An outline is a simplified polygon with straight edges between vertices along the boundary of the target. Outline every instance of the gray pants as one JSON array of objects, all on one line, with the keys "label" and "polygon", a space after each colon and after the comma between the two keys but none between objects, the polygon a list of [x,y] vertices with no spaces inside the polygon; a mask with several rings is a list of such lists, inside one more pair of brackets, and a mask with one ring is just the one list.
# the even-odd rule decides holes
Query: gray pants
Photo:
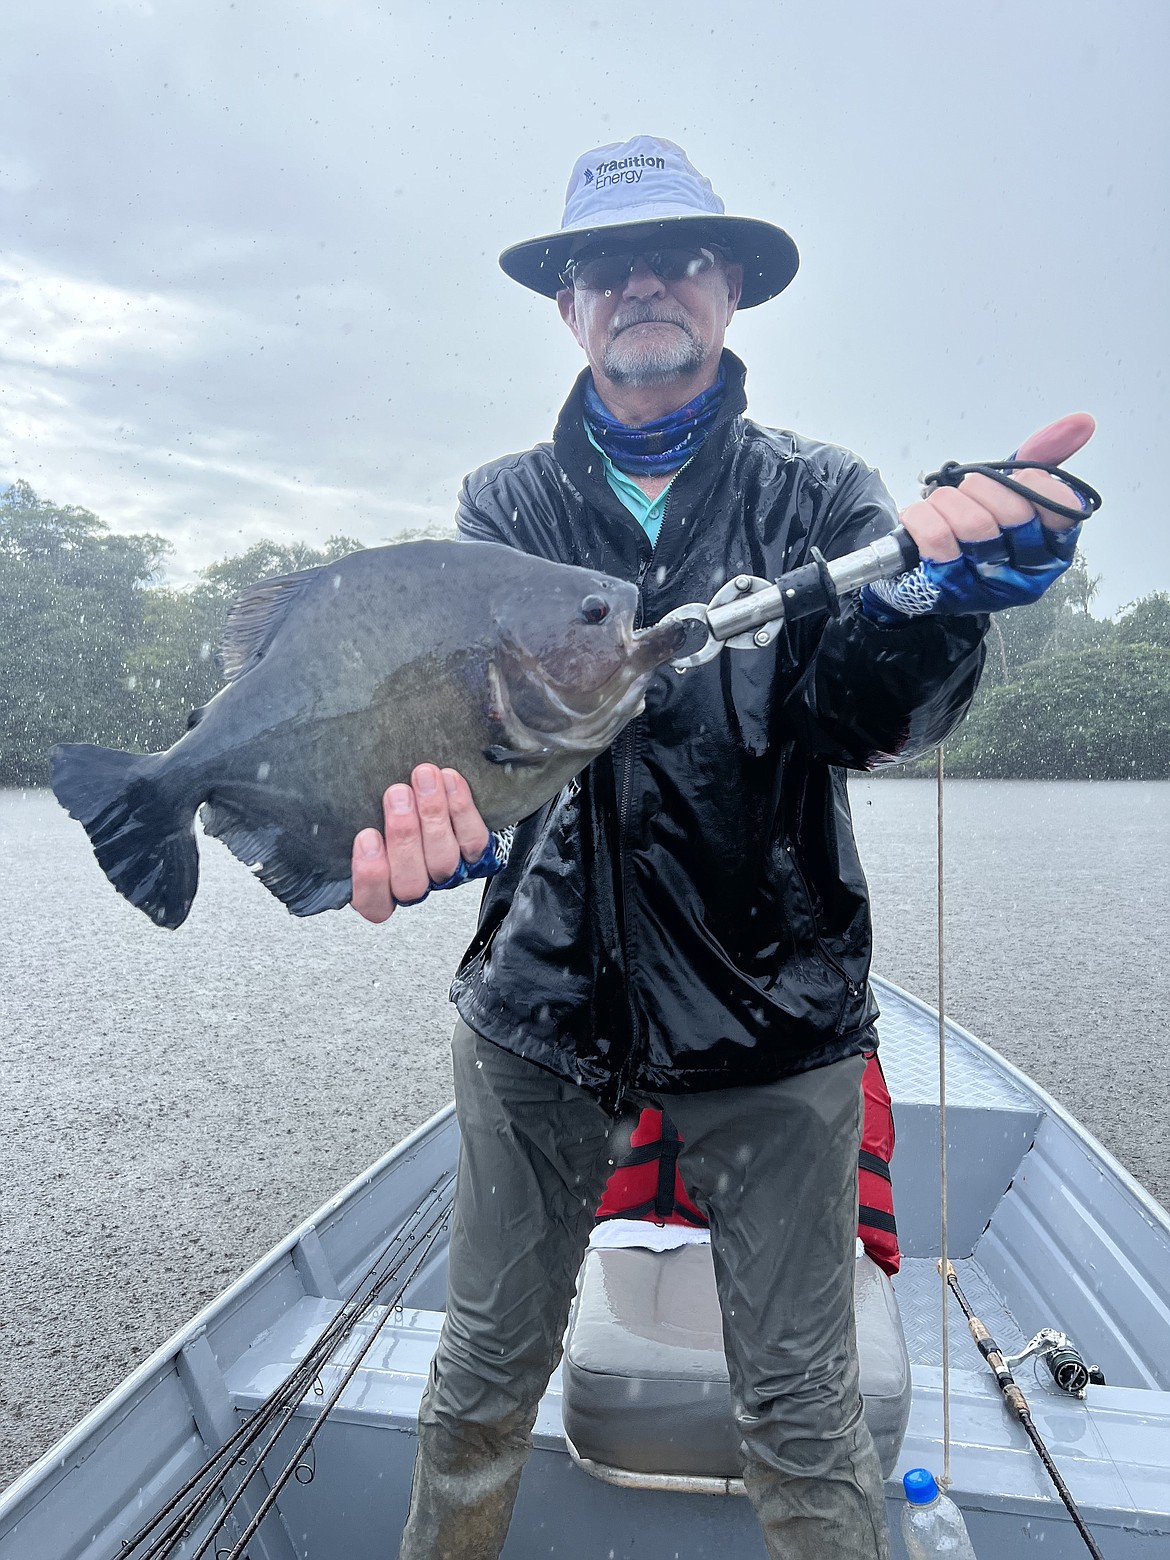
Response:
[{"label": "gray pants", "polygon": [[[853,1320],[862,1058],[856,1057],[774,1084],[644,1100],[666,1108],[684,1140],[680,1166],[689,1193],[708,1216],[737,1427],[741,1435],[745,1482],[771,1556],[788,1560],[884,1560],[888,1553],[880,1468],[862,1413]],[[446,1320],[419,1415],[419,1448],[400,1560],[495,1560],[504,1544],[539,1402],[559,1357],[575,1283],[609,1166],[606,1150],[612,1123],[595,1101],[575,1086],[479,1037],[459,1021],[453,1039],[456,1101],[462,1144],[452,1232]]]}]

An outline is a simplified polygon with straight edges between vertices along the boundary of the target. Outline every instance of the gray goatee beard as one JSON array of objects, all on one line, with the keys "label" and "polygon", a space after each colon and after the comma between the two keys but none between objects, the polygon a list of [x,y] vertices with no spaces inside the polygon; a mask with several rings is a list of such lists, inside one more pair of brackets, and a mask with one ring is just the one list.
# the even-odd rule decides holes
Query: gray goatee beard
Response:
[{"label": "gray goatee beard", "polygon": [[[667,381],[694,371],[702,365],[706,350],[688,319],[649,304],[630,308],[614,321],[615,334],[607,344],[603,357],[603,369],[611,383],[634,388]],[[665,322],[677,327],[677,333],[660,333],[664,339],[636,344],[625,337],[628,326],[651,322]]]}]

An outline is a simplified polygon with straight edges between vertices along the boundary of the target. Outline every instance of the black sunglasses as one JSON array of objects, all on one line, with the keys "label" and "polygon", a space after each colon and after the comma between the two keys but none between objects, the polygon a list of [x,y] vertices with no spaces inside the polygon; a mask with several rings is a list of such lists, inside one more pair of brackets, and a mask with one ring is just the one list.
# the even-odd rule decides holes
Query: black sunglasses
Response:
[{"label": "black sunglasses", "polygon": [[723,251],[713,246],[691,247],[667,247],[653,250],[627,249],[587,253],[569,260],[559,277],[564,286],[581,290],[613,292],[623,288],[639,259],[644,260],[651,272],[662,281],[669,283],[698,276],[713,268],[717,261],[727,258]]}]

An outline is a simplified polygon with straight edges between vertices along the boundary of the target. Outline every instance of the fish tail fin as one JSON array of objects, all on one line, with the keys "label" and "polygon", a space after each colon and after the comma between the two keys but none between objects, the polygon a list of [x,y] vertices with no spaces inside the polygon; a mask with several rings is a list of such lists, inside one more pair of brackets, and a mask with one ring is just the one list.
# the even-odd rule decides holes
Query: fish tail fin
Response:
[{"label": "fish tail fin", "polygon": [[188,812],[159,781],[155,758],[87,744],[54,746],[50,754],[50,778],[53,791],[64,808],[85,827],[100,866],[116,889],[160,926],[176,929],[188,915],[198,885],[198,855],[194,831],[194,807]]}]

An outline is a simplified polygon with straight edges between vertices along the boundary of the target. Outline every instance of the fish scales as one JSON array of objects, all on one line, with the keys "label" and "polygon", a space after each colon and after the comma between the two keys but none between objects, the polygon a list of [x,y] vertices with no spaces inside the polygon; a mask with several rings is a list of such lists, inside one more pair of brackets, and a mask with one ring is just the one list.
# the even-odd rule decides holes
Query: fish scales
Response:
[{"label": "fish scales", "polygon": [[308,915],[349,903],[352,838],[362,827],[382,827],[382,792],[428,761],[464,774],[488,827],[499,828],[534,813],[600,752],[641,708],[649,679],[680,647],[683,631],[672,624],[634,632],[638,593],[633,584],[489,543],[415,542],[365,550],[314,570],[261,582],[241,595],[225,626],[222,656],[227,686],[191,717],[187,732],[164,754],[136,755],[89,745],[59,745],[50,754],[52,788],[64,807],[86,827],[100,864],[116,888],[160,925],[177,927],[186,917],[198,885],[195,813],[296,915]]}]

